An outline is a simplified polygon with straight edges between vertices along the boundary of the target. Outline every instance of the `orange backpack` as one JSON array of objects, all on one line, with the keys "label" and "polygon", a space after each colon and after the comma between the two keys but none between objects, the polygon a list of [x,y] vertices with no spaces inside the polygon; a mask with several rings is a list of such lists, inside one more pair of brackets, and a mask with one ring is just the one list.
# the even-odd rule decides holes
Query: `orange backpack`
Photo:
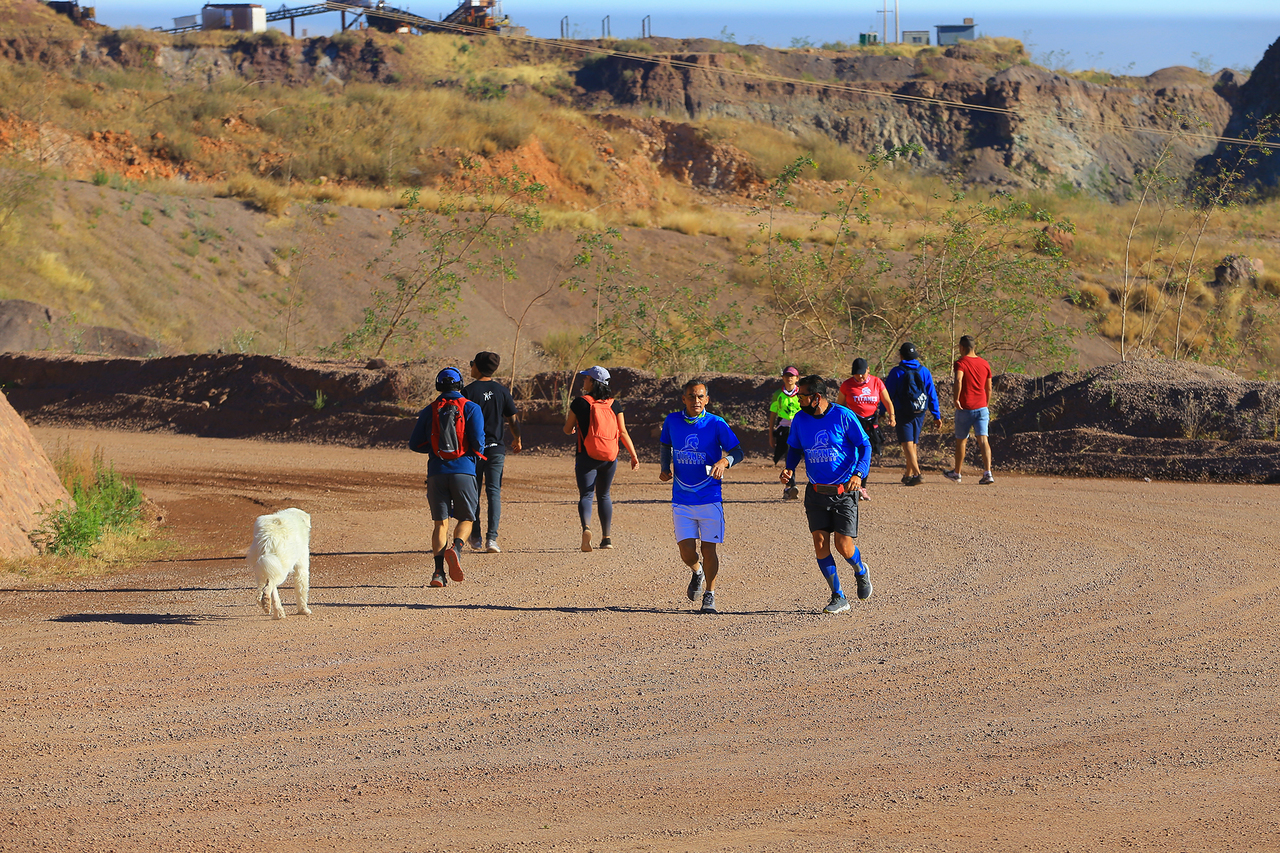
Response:
[{"label": "orange backpack", "polygon": [[583,450],[592,458],[601,461],[615,461],[619,453],[619,433],[617,417],[612,409],[613,399],[599,400],[585,394],[583,398],[589,405],[589,422],[585,431],[581,430]]}]

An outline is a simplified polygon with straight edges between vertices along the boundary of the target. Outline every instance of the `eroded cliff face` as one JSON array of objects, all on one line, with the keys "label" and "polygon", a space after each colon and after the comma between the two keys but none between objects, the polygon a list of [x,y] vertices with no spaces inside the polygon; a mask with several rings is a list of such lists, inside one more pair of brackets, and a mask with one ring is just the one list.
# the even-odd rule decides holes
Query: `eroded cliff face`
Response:
[{"label": "eroded cliff face", "polygon": [[[1239,86],[1237,105],[1223,135],[1230,138],[1256,140],[1280,146],[1280,40],[1276,40],[1267,51],[1251,76]],[[1256,183],[1263,192],[1274,191],[1280,184],[1280,153],[1274,148],[1268,149],[1269,154],[1251,156],[1241,163],[1239,154],[1241,146],[1224,143],[1216,149],[1208,165],[1232,168],[1238,164],[1247,182]]]},{"label": "eroded cliff face", "polygon": [[[1139,167],[1150,164],[1181,127],[1209,135],[1220,135],[1232,117],[1236,81],[1228,70],[1212,77],[1188,68],[1167,68],[1145,78],[1126,78],[1127,85],[1097,85],[1001,58],[996,67],[983,63],[984,57],[964,45],[937,56],[916,59],[773,51],[752,46],[739,53],[676,52],[656,57],[607,57],[582,69],[578,84],[621,105],[652,107],[693,120],[718,116],[765,124],[799,135],[820,132],[862,151],[882,146],[919,145],[925,165],[939,171],[955,171],[972,181],[1011,186],[1067,185],[1122,197]],[[1171,167],[1184,173],[1215,149],[1213,141],[1179,136],[1171,149]]]}]

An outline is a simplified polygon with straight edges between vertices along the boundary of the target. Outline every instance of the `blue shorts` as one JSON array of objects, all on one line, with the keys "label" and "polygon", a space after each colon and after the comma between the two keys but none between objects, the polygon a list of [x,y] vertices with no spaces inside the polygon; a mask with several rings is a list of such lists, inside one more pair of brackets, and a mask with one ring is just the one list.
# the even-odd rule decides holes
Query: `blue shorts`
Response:
[{"label": "blue shorts", "polygon": [[926,413],[923,412],[910,419],[906,420],[899,419],[895,428],[899,443],[907,443],[905,442],[917,443],[923,430],[924,419]]},{"label": "blue shorts", "polygon": [[693,505],[673,505],[673,516],[676,542],[693,539],[709,543],[724,543],[725,523],[722,503],[716,502],[707,504]]},{"label": "blue shorts", "polygon": [[955,423],[954,434],[957,439],[967,439],[971,428],[976,436],[988,436],[989,412],[988,406],[972,410],[955,410]]}]

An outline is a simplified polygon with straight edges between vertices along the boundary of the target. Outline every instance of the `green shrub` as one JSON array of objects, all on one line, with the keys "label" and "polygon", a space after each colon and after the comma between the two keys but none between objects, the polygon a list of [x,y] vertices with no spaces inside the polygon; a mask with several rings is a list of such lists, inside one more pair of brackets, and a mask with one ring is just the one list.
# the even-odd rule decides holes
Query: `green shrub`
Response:
[{"label": "green shrub", "polygon": [[73,505],[69,506],[60,501],[43,513],[41,525],[31,533],[31,540],[42,552],[60,556],[89,556],[94,548],[110,533],[127,533],[141,525],[143,497],[135,483],[126,480],[104,462],[102,452],[99,448],[90,456],[76,456],[65,450],[53,459],[54,466],[71,496]]}]

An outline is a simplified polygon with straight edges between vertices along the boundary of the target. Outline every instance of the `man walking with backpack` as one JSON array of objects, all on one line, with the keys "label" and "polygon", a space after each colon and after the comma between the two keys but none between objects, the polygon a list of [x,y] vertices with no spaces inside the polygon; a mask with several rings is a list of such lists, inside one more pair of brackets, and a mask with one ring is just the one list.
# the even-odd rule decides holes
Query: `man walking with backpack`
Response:
[{"label": "man walking with backpack", "polygon": [[930,372],[919,360],[914,343],[906,342],[901,345],[899,352],[901,361],[886,374],[884,382],[896,414],[896,435],[903,449],[906,469],[902,481],[907,486],[921,485],[923,479],[918,459],[918,445],[926,413],[932,414],[937,428],[941,429],[941,417],[937,392]]},{"label": "man walking with backpack", "polygon": [[485,432],[484,456],[477,460],[477,489],[483,489],[487,500],[487,534],[482,541],[479,513],[468,541],[473,551],[501,552],[497,542],[501,511],[501,489],[506,450],[504,435],[508,429],[511,434],[511,451],[518,454],[522,448],[518,412],[510,391],[492,378],[500,363],[500,357],[496,352],[478,352],[470,364],[472,382],[463,389],[464,396],[478,405],[482,409]]},{"label": "man walking with backpack", "polygon": [[[432,540],[434,570],[429,586],[442,587],[446,585],[446,566],[449,579],[459,583],[464,580],[460,559],[463,541],[469,536],[478,503],[476,476],[476,458],[482,458],[485,439],[483,415],[478,405],[462,396],[463,378],[456,368],[449,367],[440,371],[435,380],[436,390],[440,393],[436,400],[420,412],[409,442],[410,450],[427,454],[427,493],[433,525]],[[449,542],[448,529],[450,517],[457,519],[453,542]]]}]

